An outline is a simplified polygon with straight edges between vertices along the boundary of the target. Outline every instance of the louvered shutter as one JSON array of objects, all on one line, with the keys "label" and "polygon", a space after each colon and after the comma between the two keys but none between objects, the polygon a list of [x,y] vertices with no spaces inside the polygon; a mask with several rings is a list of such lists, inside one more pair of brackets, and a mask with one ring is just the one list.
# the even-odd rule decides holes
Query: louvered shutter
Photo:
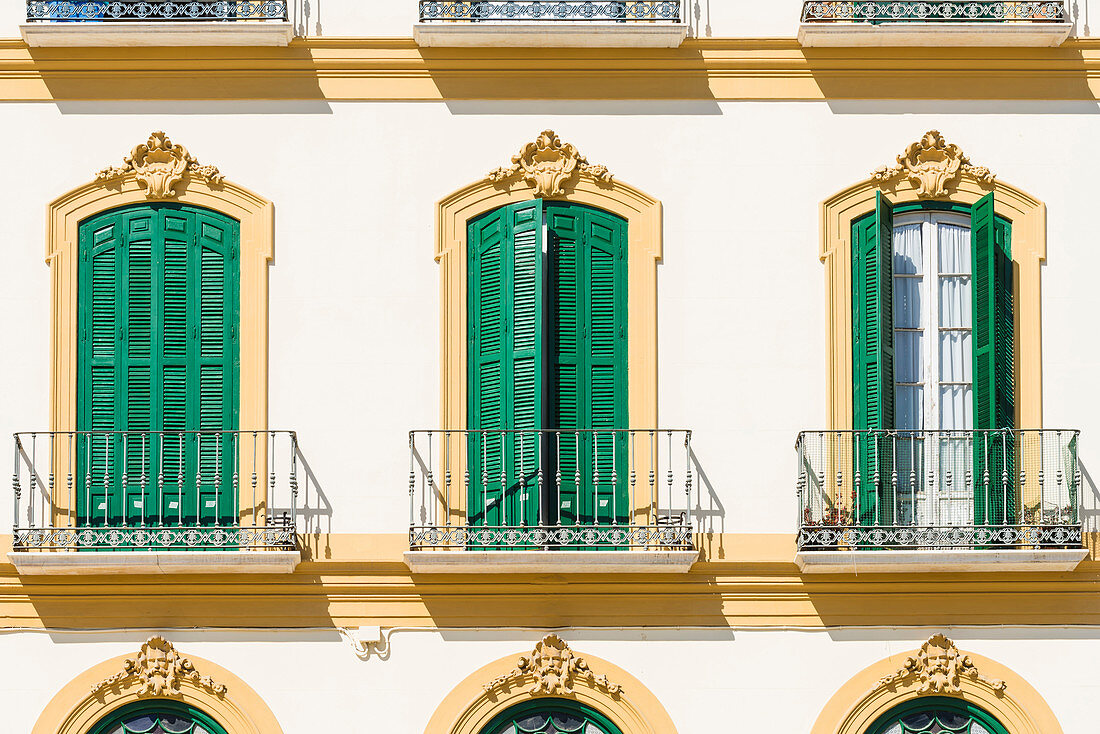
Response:
[{"label": "louvered shutter", "polygon": [[973,294],[973,387],[975,440],[975,524],[999,524],[1016,522],[1017,508],[1015,458],[1017,454],[1015,427],[1015,408],[1013,316],[1013,272],[1010,241],[1011,235],[1010,223],[997,217],[994,212],[994,196],[991,192],[972,206],[971,221],[972,259],[974,273]]},{"label": "louvered shutter", "polygon": [[[584,206],[562,203],[549,203],[546,212],[549,236],[551,323],[549,331],[552,375],[550,390],[554,427],[565,431],[557,454],[563,480],[558,500],[560,521],[566,525],[626,523],[629,516],[627,484],[627,438],[612,430],[627,428],[626,311],[626,223],[621,218]],[[571,429],[592,429],[596,432],[578,436],[567,433]],[[577,458],[581,469],[577,482]]]},{"label": "louvered shutter", "polygon": [[[235,523],[237,502],[232,490],[232,439],[211,434],[202,450],[202,471],[199,475],[199,440],[180,432],[200,429],[218,432],[237,428],[238,318],[238,222],[213,212],[174,205],[132,207],[82,223],[79,307],[82,363],[78,388],[79,430],[126,432],[110,438],[81,439],[80,471],[91,479],[78,495],[78,512],[83,522],[120,524],[124,502],[126,524]],[[110,456],[110,476],[104,477],[104,458]],[[207,497],[206,512],[200,494]]]},{"label": "louvered shutter", "polygon": [[470,380],[468,409],[472,428],[485,431],[471,436],[468,452],[471,475],[469,518],[471,525],[536,525],[540,514],[537,481],[540,445],[536,430],[543,424],[543,224],[541,199],[498,209],[471,222],[468,229],[469,285],[468,313]]},{"label": "louvered shutter", "polygon": [[852,225],[853,295],[853,384],[854,450],[859,474],[858,523],[865,525],[891,524],[894,504],[890,482],[892,466],[890,444],[880,431],[895,428],[894,402],[895,398],[894,380],[892,231],[893,207],[880,192],[876,192],[876,212],[856,220]]}]

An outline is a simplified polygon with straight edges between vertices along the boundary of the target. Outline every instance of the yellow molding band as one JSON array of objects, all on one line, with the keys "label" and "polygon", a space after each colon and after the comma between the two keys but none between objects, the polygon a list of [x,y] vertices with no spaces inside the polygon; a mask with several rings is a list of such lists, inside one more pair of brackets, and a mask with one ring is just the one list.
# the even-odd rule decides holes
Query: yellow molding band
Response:
[{"label": "yellow molding band", "polygon": [[[822,628],[839,626],[1100,625],[1100,563],[1087,559],[1073,572],[835,575],[801,576],[793,561],[794,535],[727,535],[710,539],[725,552],[700,562],[687,574],[619,574],[411,575],[401,559],[402,535],[338,535],[318,541],[332,554],[304,562],[289,575],[59,576],[18,577],[10,565],[0,565],[0,628],[25,627],[43,628],[315,627],[372,625],[442,627],[605,627],[634,626],[797,627]],[[10,536],[0,537],[0,550],[10,546]],[[1097,536],[1087,537],[1094,548]]]},{"label": "yellow molding band", "polygon": [[346,38],[299,38],[284,48],[30,48],[16,40],[0,40],[0,101],[100,100],[393,100],[426,101],[473,99],[724,100],[926,99],[934,89],[936,100],[1100,100],[1100,38],[1073,39],[1057,48],[937,48],[933,55],[924,48],[801,48],[794,39],[693,39],[677,49],[592,49],[418,48],[410,39]]}]

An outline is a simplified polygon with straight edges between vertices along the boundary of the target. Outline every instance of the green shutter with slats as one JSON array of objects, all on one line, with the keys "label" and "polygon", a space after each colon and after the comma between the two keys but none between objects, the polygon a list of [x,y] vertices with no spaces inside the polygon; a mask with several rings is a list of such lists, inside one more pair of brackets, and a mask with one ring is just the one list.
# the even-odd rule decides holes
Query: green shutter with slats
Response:
[{"label": "green shutter with slats", "polygon": [[[562,482],[556,508],[559,521],[566,525],[627,523],[629,515],[627,483],[627,435],[610,430],[627,428],[626,308],[627,302],[626,222],[619,217],[582,205],[554,202],[547,204],[548,253],[550,257],[550,369],[553,377],[550,401],[553,429],[592,429],[596,432],[579,437],[564,433],[556,454],[561,466]],[[578,457],[580,461],[580,483],[576,482]]]},{"label": "green shutter with slats", "polygon": [[895,428],[894,404],[895,400],[894,376],[892,231],[893,207],[880,192],[876,192],[876,211],[852,223],[853,339],[853,379],[854,453],[859,474],[858,512],[857,523],[865,525],[889,524],[893,522],[893,500],[891,483],[892,458],[887,439],[881,433],[873,434],[866,432]]},{"label": "green shutter with slats", "polygon": [[237,428],[239,224],[210,210],[165,204],[132,207],[102,214],[82,223],[79,230],[78,319],[80,367],[78,377],[78,431],[117,431],[112,435],[78,436],[77,509],[81,523],[94,525],[235,524],[237,502],[232,490],[232,439],[215,434],[182,436],[180,431],[225,431]]},{"label": "green shutter with slats", "polygon": [[976,524],[1016,523],[1018,500],[1016,494],[1016,465],[1015,408],[1013,314],[1013,268],[1011,256],[1011,224],[994,214],[994,196],[991,192],[972,206],[971,223],[973,278],[973,390],[975,441],[975,484],[974,507]]},{"label": "green shutter with slats", "polygon": [[[489,431],[471,436],[468,447],[470,473],[469,516],[470,525],[601,524],[628,522],[627,438],[610,432],[577,438],[575,429],[621,429],[627,426],[626,316],[626,221],[589,207],[559,202],[534,201],[501,208],[471,221],[468,226],[469,427]],[[552,433],[495,435],[491,429],[561,429],[560,440]],[[543,497],[538,497],[537,472],[540,460],[544,470]]]},{"label": "green shutter with slats", "polygon": [[468,509],[470,525],[515,526],[538,525],[540,514],[537,477],[541,449],[536,432],[543,424],[543,229],[543,207],[541,199],[498,209],[469,223],[468,314],[470,381],[468,410],[471,428],[485,431],[472,434],[467,446],[471,478]]}]

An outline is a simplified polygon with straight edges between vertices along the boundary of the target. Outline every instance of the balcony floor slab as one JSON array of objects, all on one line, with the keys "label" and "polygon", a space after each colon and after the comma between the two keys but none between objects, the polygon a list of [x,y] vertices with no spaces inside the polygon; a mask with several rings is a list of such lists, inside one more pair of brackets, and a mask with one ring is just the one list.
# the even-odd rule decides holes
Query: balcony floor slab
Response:
[{"label": "balcony floor slab", "polygon": [[1061,45],[1069,36],[1072,30],[1071,23],[952,23],[948,22],[858,23],[835,22],[831,23],[802,23],[798,32],[798,40],[803,47],[1053,47]]},{"label": "balcony floor slab", "polygon": [[420,47],[545,47],[678,48],[687,36],[687,25],[679,23],[670,24],[644,23],[573,23],[555,22],[527,23],[414,23],[413,36]]},{"label": "balcony floor slab", "polygon": [[555,573],[560,574],[597,573],[687,573],[699,556],[698,551],[674,551],[668,550],[636,551],[489,551],[434,550],[430,551],[406,551],[403,558],[413,574],[475,574]]},{"label": "balcony floor slab", "polygon": [[21,37],[31,47],[166,47],[287,46],[293,37],[293,28],[289,22],[277,21],[246,21],[230,23],[212,21],[176,22],[90,22],[39,22],[20,25]]},{"label": "balcony floor slab", "polygon": [[291,574],[301,559],[300,551],[106,551],[102,552],[44,551],[12,551],[7,555],[20,575],[77,575],[118,574],[139,575],[223,573],[228,574]]},{"label": "balcony floor slab", "polygon": [[908,573],[1012,572],[1070,572],[1088,555],[1087,549],[1007,550],[867,550],[835,551],[798,551],[794,559],[803,574],[861,574]]}]

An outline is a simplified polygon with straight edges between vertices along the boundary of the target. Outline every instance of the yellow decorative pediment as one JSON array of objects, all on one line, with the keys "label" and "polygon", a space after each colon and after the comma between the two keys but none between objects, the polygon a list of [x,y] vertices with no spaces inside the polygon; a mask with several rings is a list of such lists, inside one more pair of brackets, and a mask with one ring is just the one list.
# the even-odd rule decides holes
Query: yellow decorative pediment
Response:
[{"label": "yellow decorative pediment", "polygon": [[176,186],[183,182],[185,174],[200,178],[208,184],[220,184],[224,178],[216,166],[201,165],[184,146],[173,143],[163,131],[154,131],[146,143],[135,146],[129,155],[124,158],[124,165],[104,168],[96,174],[96,181],[106,182],[126,176],[132,172],[150,199],[174,198],[177,194]]},{"label": "yellow decorative pediment", "polygon": [[580,173],[587,173],[599,182],[610,183],[612,175],[605,166],[591,164],[583,157],[572,143],[562,144],[554,130],[545,130],[532,142],[526,143],[513,158],[510,166],[498,168],[488,174],[488,179],[495,183],[504,183],[518,176],[535,188],[534,195],[539,198],[564,196],[575,184]]}]

